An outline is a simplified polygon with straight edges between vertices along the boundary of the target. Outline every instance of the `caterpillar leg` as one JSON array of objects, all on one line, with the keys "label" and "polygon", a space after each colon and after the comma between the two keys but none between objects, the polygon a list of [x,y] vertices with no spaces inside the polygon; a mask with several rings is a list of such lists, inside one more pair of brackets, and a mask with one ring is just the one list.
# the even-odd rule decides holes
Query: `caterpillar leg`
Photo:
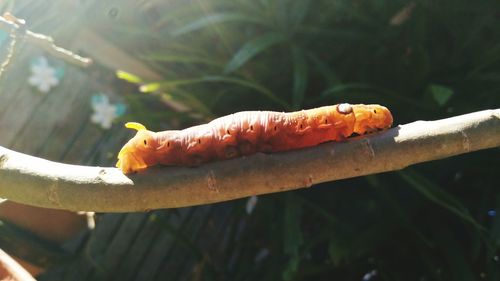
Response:
[{"label": "caterpillar leg", "polygon": [[225,149],[225,158],[228,159],[237,157],[239,154],[237,147],[233,146],[226,146]]}]

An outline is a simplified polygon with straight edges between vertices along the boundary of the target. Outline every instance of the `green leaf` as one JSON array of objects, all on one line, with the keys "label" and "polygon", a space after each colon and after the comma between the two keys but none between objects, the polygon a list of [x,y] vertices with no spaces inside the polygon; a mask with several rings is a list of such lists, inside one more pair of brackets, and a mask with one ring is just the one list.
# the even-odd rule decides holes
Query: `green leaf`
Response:
[{"label": "green leaf", "polygon": [[246,63],[252,58],[270,47],[281,42],[286,41],[287,37],[280,33],[273,32],[269,32],[262,35],[249,41],[242,46],[236,53],[225,67],[224,72],[226,74],[233,72],[238,69]]},{"label": "green leaf", "polygon": [[258,24],[264,24],[264,22],[259,20],[256,18],[247,16],[243,14],[233,13],[215,13],[217,14],[212,14],[208,16],[204,17],[182,27],[178,28],[171,32],[171,36],[177,36],[185,34],[204,28],[213,24],[226,22],[230,21],[234,21],[247,22]]},{"label": "green leaf", "polygon": [[470,280],[477,280],[470,264],[466,257],[468,257],[464,249],[464,245],[461,241],[457,241],[457,234],[448,229],[444,225],[437,229],[433,233],[436,237],[435,239],[437,243],[436,243],[442,251],[442,254],[448,264],[448,269],[450,270],[451,280],[461,280],[465,281]]},{"label": "green leaf", "polygon": [[388,225],[381,225],[370,227],[361,227],[357,226],[353,223],[344,222],[344,224],[338,226],[331,230],[328,247],[328,253],[334,265],[338,266],[343,262],[351,262],[354,260],[364,256],[373,251],[373,248],[382,243],[382,241],[386,240],[388,235],[390,234]]},{"label": "green leaf", "polygon": [[154,54],[142,55],[141,57],[147,60],[154,61],[167,62],[176,63],[197,64],[195,63],[210,65],[219,67],[223,67],[223,62],[212,58],[206,57],[201,57],[194,55],[181,55],[177,54],[159,53],[152,53]]},{"label": "green leaf", "polygon": [[339,84],[329,88],[321,92],[320,96],[325,97],[332,96],[336,96],[341,93],[344,92],[352,90],[357,91],[373,91],[373,89],[371,86],[364,84],[353,83],[349,84]]},{"label": "green leaf", "polygon": [[401,205],[401,204],[395,195],[390,192],[384,184],[380,181],[380,177],[376,175],[370,175],[365,177],[368,183],[373,187],[376,192],[377,197],[379,197],[385,207],[391,210],[389,211],[394,214],[394,218],[397,219],[398,223],[409,230],[409,232],[416,236],[425,245],[430,248],[434,247],[433,246],[432,242],[425,236],[417,226],[412,223],[410,216],[409,211],[406,206]]},{"label": "green leaf", "polygon": [[477,75],[482,71],[486,69],[499,60],[500,60],[500,44],[499,44],[495,46],[490,46],[487,51],[482,54],[482,56],[481,60],[476,67],[471,70],[467,75],[468,78],[473,77]]},{"label": "green leaf", "polygon": [[351,98],[355,96],[364,97],[366,98],[369,97],[377,98],[380,102],[389,100],[402,103],[413,106],[413,107],[427,110],[429,107],[415,99],[409,98],[392,91],[382,88],[368,84],[360,83],[350,83],[346,84],[342,84],[336,85],[323,91],[320,95],[319,100],[335,98],[339,101],[347,98]]},{"label": "green leaf", "polygon": [[150,84],[141,85],[139,88],[140,91],[144,93],[149,93],[154,92],[160,89],[161,87],[161,83],[148,83]]},{"label": "green leaf", "polygon": [[318,71],[325,80],[327,84],[328,88],[332,88],[334,85],[342,83],[340,79],[335,72],[331,69],[329,65],[320,60],[315,54],[310,53],[309,55],[308,53],[308,57],[314,65],[314,69]]},{"label": "green leaf", "polygon": [[306,59],[304,53],[301,48],[296,47],[292,47],[292,56],[294,69],[293,74],[293,79],[292,102],[293,108],[296,110],[300,109],[301,106],[304,99],[305,93],[307,87],[308,77],[308,69]]},{"label": "green leaf", "polygon": [[130,73],[121,70],[117,70],[116,72],[116,76],[121,79],[125,80],[131,83],[137,84],[142,82],[142,79],[139,77]]},{"label": "green leaf", "polygon": [[299,201],[295,199],[293,194],[289,193],[286,198],[285,202],[284,219],[284,251],[290,258],[289,262],[286,268],[283,273],[283,280],[291,280],[296,272],[300,261],[299,250],[304,241],[302,233],[300,226],[300,220],[302,211],[302,207]]},{"label": "green leaf", "polygon": [[295,1],[291,1],[290,6],[289,16],[290,24],[294,27],[300,25],[307,14],[309,10],[309,8],[311,1],[309,0],[293,0]]},{"label": "green leaf", "polygon": [[290,110],[291,108],[289,104],[277,96],[269,89],[257,83],[258,82],[242,79],[223,76],[205,76],[202,81],[209,82],[223,82],[235,84],[245,87],[253,89],[262,94],[266,97],[275,102],[281,106],[286,110]]},{"label": "green leaf", "polygon": [[202,78],[197,78],[193,79],[183,79],[173,80],[161,82],[157,82],[141,85],[139,89],[141,92],[148,93],[157,91],[161,89],[167,89],[183,85],[187,85],[195,83],[203,82],[205,80]]},{"label": "green leaf", "polygon": [[175,91],[171,91],[167,93],[162,93],[162,97],[166,99],[170,98],[181,103],[191,110],[191,111],[201,115],[206,118],[212,119],[216,117],[215,115],[206,104],[201,101],[194,95],[189,92],[187,92],[182,89],[176,89]]},{"label": "green leaf", "polygon": [[328,245],[328,252],[330,259],[335,266],[339,266],[341,262],[347,260],[352,254],[350,250],[349,252],[349,247],[345,243],[341,243],[339,238],[335,237],[334,237],[329,240]]},{"label": "green leaf", "polygon": [[206,76],[199,78],[187,79],[183,79],[167,81],[145,84],[140,87],[140,91],[145,93],[154,92],[163,89],[185,85],[189,85],[194,84],[208,82],[219,82],[235,84],[244,87],[253,89],[262,94],[266,97],[283,107],[283,109],[288,110],[290,109],[290,105],[275,95],[272,91],[261,85],[256,82],[238,78],[227,77],[223,76]]},{"label": "green leaf", "polygon": [[327,221],[331,226],[336,226],[341,224],[341,221],[331,213],[331,212],[324,208],[324,206],[319,205],[315,202],[305,198],[306,197],[296,197],[297,200],[300,200],[300,203],[303,205],[307,212],[313,212],[317,214]]},{"label": "green leaf", "polygon": [[428,88],[434,100],[436,101],[439,106],[442,106],[447,103],[447,102],[451,97],[454,93],[453,90],[445,86],[440,85],[436,84],[430,84]]},{"label": "green leaf", "polygon": [[441,189],[441,188],[420,174],[416,172],[409,168],[408,168],[403,171],[398,172],[399,176],[404,180],[412,187],[431,201],[445,208],[464,220],[465,221],[471,224],[479,230],[484,230],[484,228],[473,218],[465,207],[456,199],[450,194]]}]

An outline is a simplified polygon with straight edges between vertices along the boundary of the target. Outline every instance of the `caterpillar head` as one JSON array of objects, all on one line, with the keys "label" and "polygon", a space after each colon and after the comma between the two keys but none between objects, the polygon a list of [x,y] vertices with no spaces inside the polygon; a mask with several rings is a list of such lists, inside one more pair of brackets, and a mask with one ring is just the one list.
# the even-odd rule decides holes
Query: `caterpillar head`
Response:
[{"label": "caterpillar head", "polygon": [[137,130],[137,134],[124,145],[118,155],[118,160],[116,164],[116,167],[122,170],[125,174],[142,170],[158,163],[155,153],[159,145],[154,132],[147,130],[145,126],[139,123],[133,122],[127,122],[124,127]]},{"label": "caterpillar head", "polygon": [[[355,116],[355,123],[353,132],[362,135],[366,133],[370,133],[376,131],[390,128],[393,122],[393,118],[391,112],[385,107],[380,105],[372,104],[370,105],[358,104],[356,105],[350,105]],[[337,110],[340,110],[342,103]]]}]

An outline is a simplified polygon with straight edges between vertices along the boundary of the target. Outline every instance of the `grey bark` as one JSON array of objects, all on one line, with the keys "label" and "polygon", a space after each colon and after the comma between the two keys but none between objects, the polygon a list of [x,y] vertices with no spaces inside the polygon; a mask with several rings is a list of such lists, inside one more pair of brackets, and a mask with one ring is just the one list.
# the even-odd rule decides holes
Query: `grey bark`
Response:
[{"label": "grey bark", "polygon": [[196,168],[174,167],[153,167],[141,173],[126,176],[115,168],[90,167],[64,164],[37,158],[0,147],[0,197],[30,205],[60,209],[106,212],[119,212],[142,211],[154,209],[182,207],[223,201],[255,195],[291,190],[311,186],[318,183],[402,169],[413,164],[444,158],[464,153],[500,146],[500,109],[482,111],[435,121],[419,121],[399,126],[378,134],[354,139],[341,143],[329,143],[306,149],[274,154],[257,154],[252,156],[206,164]]}]

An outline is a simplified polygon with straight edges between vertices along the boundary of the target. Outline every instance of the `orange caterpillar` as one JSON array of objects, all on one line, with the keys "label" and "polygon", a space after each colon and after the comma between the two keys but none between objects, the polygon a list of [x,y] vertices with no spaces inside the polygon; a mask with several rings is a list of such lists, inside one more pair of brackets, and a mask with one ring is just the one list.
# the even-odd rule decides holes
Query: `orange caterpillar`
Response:
[{"label": "orange caterpillar", "polygon": [[138,134],[125,144],[119,153],[116,166],[125,173],[136,172],[157,164],[187,166],[196,166],[202,163],[216,160],[227,159],[259,152],[277,152],[313,146],[328,141],[341,141],[355,133],[362,135],[368,132],[389,128],[392,124],[393,119],[389,110],[385,107],[378,105],[365,105],[361,104],[353,105],[341,104],[294,112],[286,113],[267,111],[251,111],[241,112],[218,118],[206,124],[192,127],[182,130],[173,130],[158,132],[149,131],[142,124],[131,122],[125,124],[126,128],[136,129]]}]

